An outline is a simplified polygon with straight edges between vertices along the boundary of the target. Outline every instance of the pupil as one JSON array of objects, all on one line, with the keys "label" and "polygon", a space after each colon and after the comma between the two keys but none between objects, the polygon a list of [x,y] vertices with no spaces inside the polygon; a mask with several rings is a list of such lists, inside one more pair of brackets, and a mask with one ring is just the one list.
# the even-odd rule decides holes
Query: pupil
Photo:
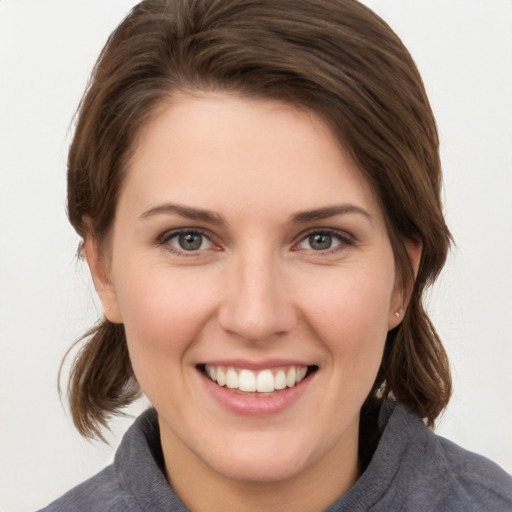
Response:
[{"label": "pupil", "polygon": [[320,234],[316,234],[309,237],[311,247],[315,250],[321,250],[330,249],[332,242],[332,238],[330,235]]},{"label": "pupil", "polygon": [[179,235],[179,245],[183,250],[192,251],[196,250],[200,248],[202,243],[202,234],[187,233]]}]

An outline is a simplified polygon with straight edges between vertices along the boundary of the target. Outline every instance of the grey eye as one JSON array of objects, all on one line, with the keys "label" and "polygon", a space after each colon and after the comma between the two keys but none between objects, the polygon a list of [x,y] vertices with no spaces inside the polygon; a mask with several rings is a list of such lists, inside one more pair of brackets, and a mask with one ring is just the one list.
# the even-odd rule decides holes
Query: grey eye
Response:
[{"label": "grey eye", "polygon": [[312,232],[304,237],[298,245],[300,249],[310,250],[318,252],[323,251],[328,251],[332,249],[340,248],[347,245],[352,245],[352,243],[348,236],[334,231],[315,231],[317,232]]},{"label": "grey eye", "polygon": [[162,241],[178,251],[187,252],[194,252],[202,250],[206,250],[212,248],[213,244],[209,238],[200,232],[196,231],[183,231],[179,232],[175,232],[168,235]]},{"label": "grey eye", "polygon": [[195,251],[201,248],[203,241],[203,235],[199,233],[183,233],[178,236],[178,242],[180,249],[187,251]]},{"label": "grey eye", "polygon": [[333,240],[331,235],[327,234],[318,233],[310,235],[307,239],[311,248],[317,251],[326,250],[331,248]]}]

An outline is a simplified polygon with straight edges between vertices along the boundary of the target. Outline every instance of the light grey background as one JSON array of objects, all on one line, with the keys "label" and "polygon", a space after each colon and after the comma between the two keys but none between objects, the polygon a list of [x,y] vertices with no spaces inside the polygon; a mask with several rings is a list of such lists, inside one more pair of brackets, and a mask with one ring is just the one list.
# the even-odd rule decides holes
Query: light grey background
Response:
[{"label": "light grey background", "polygon": [[[70,137],[70,122],[96,57],[112,29],[135,2],[131,0],[0,0],[0,443],[0,509],[4,512],[34,511],[104,466],[112,457],[114,447],[131,419],[115,421],[111,447],[86,443],[75,432],[56,391],[57,370],[65,350],[96,319],[99,312],[86,269],[74,257],[78,240],[65,218],[65,159]],[[423,75],[439,125],[442,143],[447,218],[458,245],[430,299],[430,310],[451,358],[455,384],[455,395],[437,431],[469,449],[484,454],[512,473],[512,0],[366,0],[394,28],[411,51]],[[135,414],[144,406],[137,403],[131,411]]]}]

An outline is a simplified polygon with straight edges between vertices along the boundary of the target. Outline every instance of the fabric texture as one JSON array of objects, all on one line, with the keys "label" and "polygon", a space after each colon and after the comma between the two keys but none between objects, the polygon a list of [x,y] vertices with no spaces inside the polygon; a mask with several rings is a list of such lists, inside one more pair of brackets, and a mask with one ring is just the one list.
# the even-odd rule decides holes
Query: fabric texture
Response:
[{"label": "fabric texture", "polygon": [[[326,512],[353,512],[431,512],[435,511],[466,512],[512,512],[512,477],[486,458],[467,451],[428,430],[419,418],[405,406],[387,402],[380,409],[379,423],[382,434],[372,459],[354,487],[326,510]],[[174,493],[166,481],[156,411],[151,408],[139,417],[125,435],[115,457],[114,463],[90,479],[75,488],[40,512],[188,512],[187,508]]]}]

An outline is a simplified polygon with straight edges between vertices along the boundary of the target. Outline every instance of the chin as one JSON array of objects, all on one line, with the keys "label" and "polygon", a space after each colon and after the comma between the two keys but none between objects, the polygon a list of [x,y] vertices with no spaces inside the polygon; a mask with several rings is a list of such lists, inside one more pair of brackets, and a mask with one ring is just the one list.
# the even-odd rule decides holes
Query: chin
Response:
[{"label": "chin", "polygon": [[221,461],[217,460],[211,466],[214,471],[228,479],[250,483],[276,483],[291,479],[298,474],[307,469],[308,465],[306,460],[302,457],[298,458],[296,454],[283,455],[277,457],[271,455],[264,457],[260,456],[248,457],[231,456]]},{"label": "chin", "polygon": [[221,453],[217,452],[204,458],[205,451],[203,451],[202,461],[217,473],[229,479],[251,483],[271,483],[284,481],[292,478],[301,473],[305,472],[328,453],[330,446],[322,441],[314,442],[314,435],[310,434],[297,432],[291,434],[288,430],[277,435],[276,432],[266,431],[251,434],[228,436],[227,443],[222,443],[226,447]]}]

